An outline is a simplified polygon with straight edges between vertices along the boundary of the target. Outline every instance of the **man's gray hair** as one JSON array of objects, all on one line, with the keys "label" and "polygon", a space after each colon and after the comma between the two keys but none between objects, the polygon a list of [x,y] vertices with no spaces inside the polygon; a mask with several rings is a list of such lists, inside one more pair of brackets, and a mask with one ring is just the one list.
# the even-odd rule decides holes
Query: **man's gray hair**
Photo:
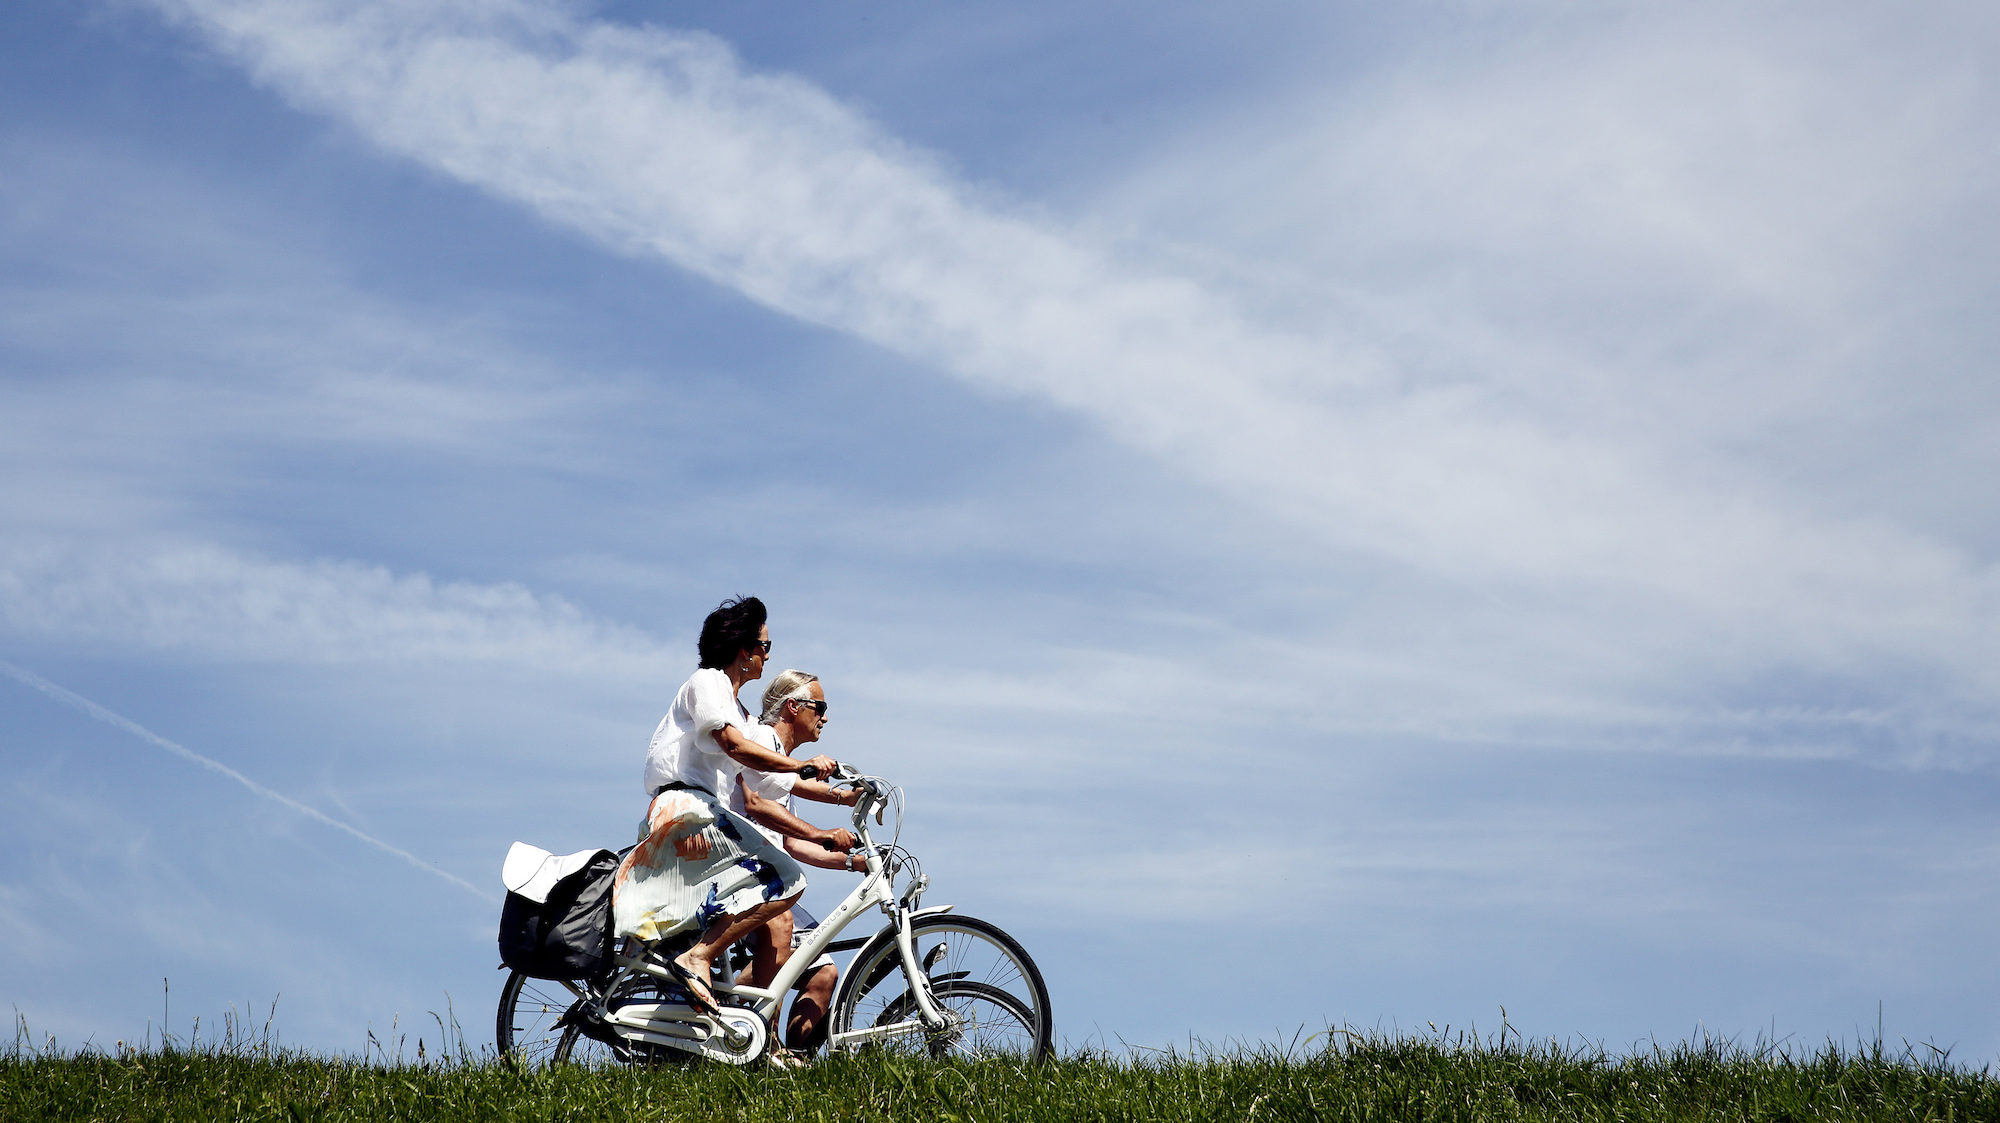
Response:
[{"label": "man's gray hair", "polygon": [[781,711],[785,702],[797,698],[810,698],[810,686],[818,681],[817,676],[797,669],[788,669],[774,677],[763,694],[762,723],[771,724]]}]

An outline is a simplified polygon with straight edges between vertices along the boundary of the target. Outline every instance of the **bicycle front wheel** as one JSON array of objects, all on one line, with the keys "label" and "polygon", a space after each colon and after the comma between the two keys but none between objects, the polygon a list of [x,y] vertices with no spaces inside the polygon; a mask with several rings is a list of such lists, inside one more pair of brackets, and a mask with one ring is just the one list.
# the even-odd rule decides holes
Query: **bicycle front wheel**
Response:
[{"label": "bicycle front wheel", "polygon": [[[884,1048],[939,1057],[1045,1059],[1052,1049],[1053,1026],[1048,991],[1038,969],[1017,941],[992,924],[975,918],[945,914],[920,917],[911,924],[913,945],[933,1001],[951,1020],[944,1028],[881,1037],[874,1042]],[[873,938],[851,964],[832,1018],[833,1033],[906,1024],[919,1018],[919,1004],[908,982],[891,929]]]}]

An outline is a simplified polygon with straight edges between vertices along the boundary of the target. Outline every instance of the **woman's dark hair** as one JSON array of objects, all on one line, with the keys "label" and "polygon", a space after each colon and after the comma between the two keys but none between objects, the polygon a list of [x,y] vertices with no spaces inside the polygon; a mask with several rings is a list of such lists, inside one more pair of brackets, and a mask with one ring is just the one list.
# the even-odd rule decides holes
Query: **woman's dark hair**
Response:
[{"label": "woman's dark hair", "polygon": [[758,642],[759,632],[767,622],[767,609],[758,598],[752,596],[727,599],[705,618],[698,642],[699,667],[722,669],[735,661],[742,652]]}]

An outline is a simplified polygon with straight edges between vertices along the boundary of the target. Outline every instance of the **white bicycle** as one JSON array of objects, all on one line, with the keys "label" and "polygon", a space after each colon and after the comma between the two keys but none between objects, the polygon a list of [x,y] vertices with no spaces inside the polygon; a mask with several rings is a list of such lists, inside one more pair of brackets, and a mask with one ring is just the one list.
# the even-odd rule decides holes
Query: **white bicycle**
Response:
[{"label": "white bicycle", "polygon": [[[989,922],[954,914],[950,905],[924,908],[918,902],[930,883],[914,856],[898,845],[903,811],[902,790],[842,765],[832,781],[860,792],[852,818],[868,874],[831,915],[809,932],[768,987],[740,986],[718,974],[710,984],[721,1012],[714,1016],[692,1007],[665,961],[697,938],[694,932],[648,944],[626,939],[607,974],[596,980],[545,981],[514,970],[503,988],[496,1020],[496,1043],[503,1058],[522,1065],[644,1063],[706,1058],[740,1066],[756,1060],[772,1045],[784,996],[822,954],[857,951],[841,978],[830,1012],[829,1049],[874,1047],[940,1057],[1046,1059],[1052,1048],[1050,1001],[1041,973],[1017,941]],[[889,919],[873,936],[841,941],[840,934],[872,905],[880,907]],[[883,809],[894,809],[895,828],[886,846],[873,840],[866,820]]]}]

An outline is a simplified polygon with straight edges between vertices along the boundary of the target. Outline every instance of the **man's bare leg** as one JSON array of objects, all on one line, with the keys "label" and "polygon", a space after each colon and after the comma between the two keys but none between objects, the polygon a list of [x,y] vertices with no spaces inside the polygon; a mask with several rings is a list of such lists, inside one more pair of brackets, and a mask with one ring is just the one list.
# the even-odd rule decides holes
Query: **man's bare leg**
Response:
[{"label": "man's bare leg", "polygon": [[746,938],[751,942],[751,958],[737,976],[737,986],[768,987],[790,957],[795,922],[793,913],[789,911]]},{"label": "man's bare leg", "polygon": [[806,983],[794,996],[786,1031],[787,1046],[799,1052],[809,1052],[818,1047],[825,1038],[827,1025],[826,1016],[837,979],[838,969],[830,963],[808,976]]},{"label": "man's bare leg", "polygon": [[761,940],[753,950],[751,969],[752,986],[768,987],[791,956],[795,923],[793,915],[789,910],[765,924]]}]

